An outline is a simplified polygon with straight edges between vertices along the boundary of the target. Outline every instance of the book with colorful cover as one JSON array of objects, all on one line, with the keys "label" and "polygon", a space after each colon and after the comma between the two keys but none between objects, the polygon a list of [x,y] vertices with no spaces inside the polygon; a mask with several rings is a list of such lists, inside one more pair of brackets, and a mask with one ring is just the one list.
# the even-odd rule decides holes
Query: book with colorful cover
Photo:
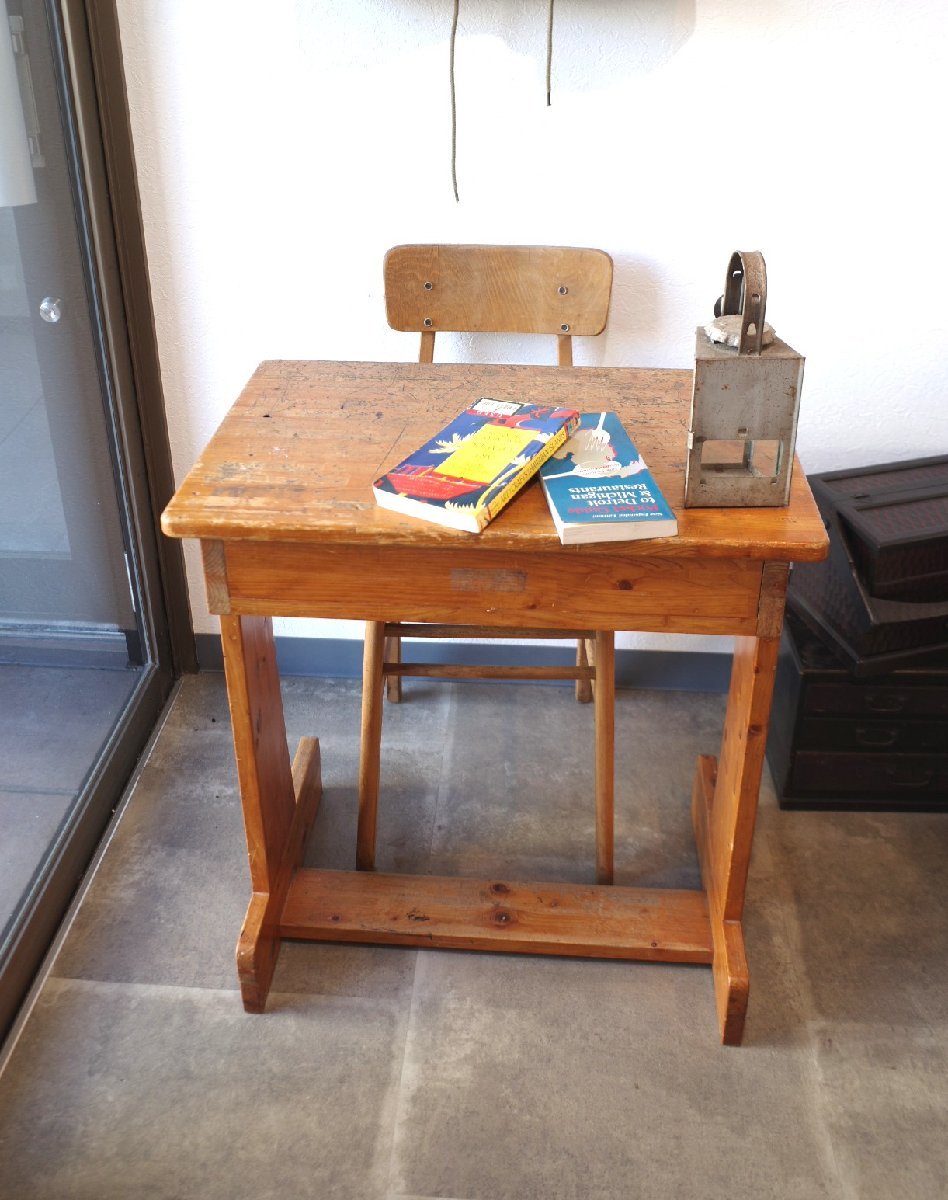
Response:
[{"label": "book with colorful cover", "polygon": [[377,504],[402,513],[461,530],[479,532],[538,471],[543,463],[563,444],[579,423],[579,412],[570,408],[502,401],[485,397],[470,406],[435,436],[372,484]]},{"label": "book with colorful cover", "polygon": [[615,412],[582,413],[580,426],[541,468],[541,480],[561,542],[568,544],[673,536],[677,534],[677,520]]}]

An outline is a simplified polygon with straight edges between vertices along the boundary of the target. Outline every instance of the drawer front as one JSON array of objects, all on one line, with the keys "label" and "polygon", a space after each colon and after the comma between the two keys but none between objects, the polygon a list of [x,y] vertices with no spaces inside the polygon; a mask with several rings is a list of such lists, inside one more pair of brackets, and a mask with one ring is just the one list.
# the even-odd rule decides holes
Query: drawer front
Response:
[{"label": "drawer front", "polygon": [[948,801],[948,755],[895,755],[799,751],[794,755],[788,790],[794,795],[823,794],[853,797],[904,799],[908,804],[913,800]]},{"label": "drawer front", "polygon": [[578,553],[515,554],[466,548],[464,534],[445,549],[238,542],[223,544],[223,553],[205,551],[205,570],[211,611],[253,615],[302,616],[378,620],[410,620],[532,628],[628,629],[661,632],[756,634],[763,564],[749,560],[653,558],[604,553],[583,553],[584,547],[560,548]]},{"label": "drawer front", "polygon": [[859,751],[880,752],[948,753],[948,722],[925,720],[886,720],[881,718],[839,717],[810,717],[800,720],[795,744],[801,750]]},{"label": "drawer front", "polygon": [[816,683],[805,683],[801,707],[804,714],[835,716],[864,715],[876,717],[913,716],[948,717],[948,686],[941,684],[936,685],[887,683],[883,684],[836,682]]}]

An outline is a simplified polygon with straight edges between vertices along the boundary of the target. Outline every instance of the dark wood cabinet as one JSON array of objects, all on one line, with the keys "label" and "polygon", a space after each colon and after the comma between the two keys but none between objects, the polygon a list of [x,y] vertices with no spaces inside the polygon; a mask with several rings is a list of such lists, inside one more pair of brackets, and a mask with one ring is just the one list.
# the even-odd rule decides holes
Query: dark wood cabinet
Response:
[{"label": "dark wood cabinet", "polygon": [[948,810],[948,654],[934,651],[926,661],[868,678],[855,677],[840,658],[792,613],[788,611],[778,662],[767,750],[781,808]]}]

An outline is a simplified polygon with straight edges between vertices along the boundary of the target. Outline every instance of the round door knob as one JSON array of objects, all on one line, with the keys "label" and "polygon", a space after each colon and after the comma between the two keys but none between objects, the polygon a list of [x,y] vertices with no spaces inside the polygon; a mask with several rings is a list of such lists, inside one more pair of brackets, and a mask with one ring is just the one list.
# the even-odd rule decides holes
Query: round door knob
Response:
[{"label": "round door knob", "polygon": [[45,297],[40,304],[39,311],[41,318],[48,323],[56,323],[60,321],[62,314],[62,302],[59,298]]}]

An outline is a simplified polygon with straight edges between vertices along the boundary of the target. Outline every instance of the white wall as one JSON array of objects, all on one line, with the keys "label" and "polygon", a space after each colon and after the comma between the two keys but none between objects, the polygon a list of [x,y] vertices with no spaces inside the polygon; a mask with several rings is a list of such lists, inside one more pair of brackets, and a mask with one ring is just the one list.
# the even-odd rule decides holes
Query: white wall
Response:
[{"label": "white wall", "polygon": [[[385,325],[380,269],[385,248],[409,240],[560,243],[602,246],[617,262],[612,316],[607,334],[576,347],[578,364],[691,366],[694,326],[708,317],[732,249],[762,249],[769,268],[769,321],[807,360],[797,449],[810,472],[948,450],[944,121],[948,106],[948,5],[942,0],[834,3],[805,0],[556,0],[552,107],[545,106],[546,0],[462,0],[457,52],[459,204],[451,194],[448,71],[450,0],[118,0],[174,463],[180,480],[259,360],[280,357],[413,359],[417,342]],[[191,546],[188,571],[197,630],[217,629],[206,609],[198,557]],[[548,362],[549,347],[498,340],[496,358]],[[461,338],[438,355],[466,359],[472,347]],[[675,647],[716,648],[715,639],[677,639]],[[361,633],[361,627],[326,626],[325,633]],[[641,638],[624,644],[668,646],[668,641]]]}]

